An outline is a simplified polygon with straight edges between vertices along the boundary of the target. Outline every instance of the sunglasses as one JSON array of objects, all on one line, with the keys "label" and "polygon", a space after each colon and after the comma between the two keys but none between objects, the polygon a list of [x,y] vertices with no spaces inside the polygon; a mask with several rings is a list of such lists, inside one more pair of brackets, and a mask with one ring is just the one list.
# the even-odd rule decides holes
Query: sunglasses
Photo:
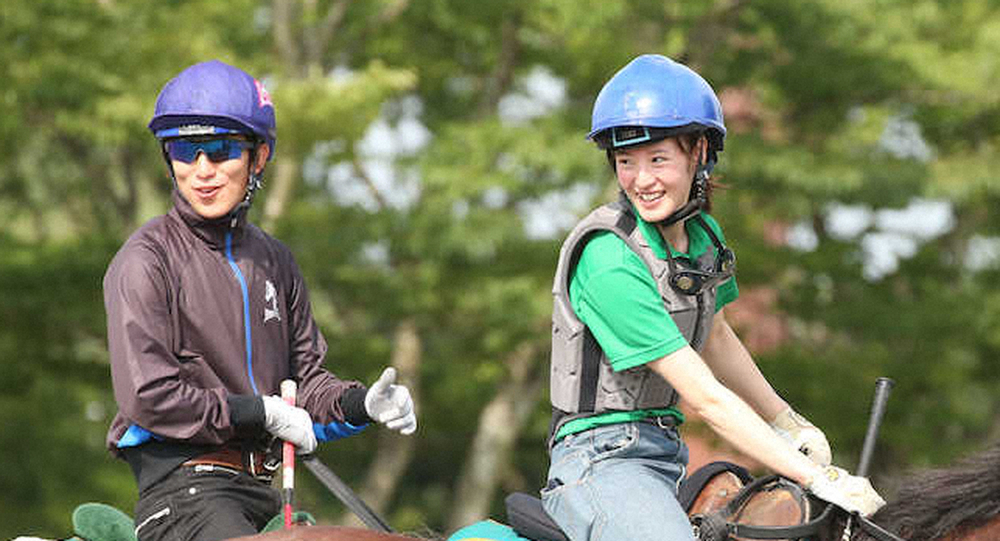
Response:
[{"label": "sunglasses", "polygon": [[187,163],[193,163],[197,158],[198,152],[203,152],[211,162],[220,162],[239,158],[244,150],[253,148],[254,144],[248,141],[230,138],[196,139],[188,139],[180,138],[170,140],[165,143],[165,149],[171,159]]}]

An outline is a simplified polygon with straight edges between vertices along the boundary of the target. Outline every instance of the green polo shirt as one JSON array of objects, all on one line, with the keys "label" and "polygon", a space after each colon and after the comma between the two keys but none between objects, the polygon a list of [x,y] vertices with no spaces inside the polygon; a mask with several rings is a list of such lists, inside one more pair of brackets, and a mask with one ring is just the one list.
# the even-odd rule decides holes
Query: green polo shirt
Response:
[{"label": "green polo shirt", "polygon": [[[588,327],[607,356],[613,369],[619,371],[642,365],[670,354],[686,346],[687,342],[666,309],[653,278],[639,255],[634,252],[613,232],[596,233],[587,243],[571,275],[569,292],[572,308],[579,319]],[[686,220],[685,225],[689,240],[688,253],[676,251],[666,243],[655,226],[638,218],[638,226],[656,256],[665,260],[668,248],[674,258],[692,260],[715,248],[709,235],[695,220]],[[556,438],[604,424],[628,421],[651,416],[672,415],[682,422],[683,418],[676,409],[614,412],[572,421],[561,428]],[[716,311],[737,298],[739,291],[734,277],[717,286]],[[720,226],[710,215],[703,214],[704,221],[721,241],[725,242]]]}]

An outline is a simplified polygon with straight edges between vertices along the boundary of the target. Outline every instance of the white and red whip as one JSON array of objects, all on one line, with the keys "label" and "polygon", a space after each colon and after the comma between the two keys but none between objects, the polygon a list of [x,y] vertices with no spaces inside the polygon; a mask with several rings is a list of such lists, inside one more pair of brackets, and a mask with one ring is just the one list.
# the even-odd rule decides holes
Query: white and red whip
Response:
[{"label": "white and red whip", "polygon": [[[282,476],[282,498],[284,518],[284,529],[291,529],[293,522],[294,469],[295,465],[295,447],[293,443],[285,441],[282,447],[282,461],[283,465]],[[280,387],[282,399],[288,404],[295,407],[297,387],[294,380],[283,380]]]}]

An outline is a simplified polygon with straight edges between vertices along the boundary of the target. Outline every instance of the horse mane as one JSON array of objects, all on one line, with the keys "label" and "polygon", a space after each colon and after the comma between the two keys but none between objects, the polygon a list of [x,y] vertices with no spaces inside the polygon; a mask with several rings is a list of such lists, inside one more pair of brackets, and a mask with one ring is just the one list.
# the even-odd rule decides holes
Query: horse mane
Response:
[{"label": "horse mane", "polygon": [[981,452],[961,460],[952,466],[927,470],[909,477],[903,481],[896,498],[888,503],[871,517],[875,523],[894,532],[911,541],[928,541],[975,530],[1000,515],[1000,441]]}]

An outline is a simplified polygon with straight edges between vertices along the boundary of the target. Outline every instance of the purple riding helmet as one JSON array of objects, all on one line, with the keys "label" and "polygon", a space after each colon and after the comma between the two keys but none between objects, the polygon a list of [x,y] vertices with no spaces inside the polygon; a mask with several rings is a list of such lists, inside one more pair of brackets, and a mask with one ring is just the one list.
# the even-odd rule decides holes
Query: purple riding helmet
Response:
[{"label": "purple riding helmet", "polygon": [[[243,70],[216,60],[191,65],[165,84],[156,101],[154,113],[148,127],[160,142],[171,176],[173,172],[165,144],[169,139],[227,134],[244,134],[256,143],[265,142],[269,148],[268,161],[273,157],[276,143],[276,127],[274,107],[269,94],[261,83]],[[262,172],[251,172],[244,201],[230,212],[233,218],[248,209],[255,193],[262,185]],[[251,164],[254,160],[255,150],[251,149]]]},{"label": "purple riding helmet", "polygon": [[269,95],[261,83],[242,70],[217,60],[191,65],[167,83],[158,96],[149,128],[158,139],[231,133],[242,133],[267,143],[273,157],[276,140],[276,128],[274,107]]}]

